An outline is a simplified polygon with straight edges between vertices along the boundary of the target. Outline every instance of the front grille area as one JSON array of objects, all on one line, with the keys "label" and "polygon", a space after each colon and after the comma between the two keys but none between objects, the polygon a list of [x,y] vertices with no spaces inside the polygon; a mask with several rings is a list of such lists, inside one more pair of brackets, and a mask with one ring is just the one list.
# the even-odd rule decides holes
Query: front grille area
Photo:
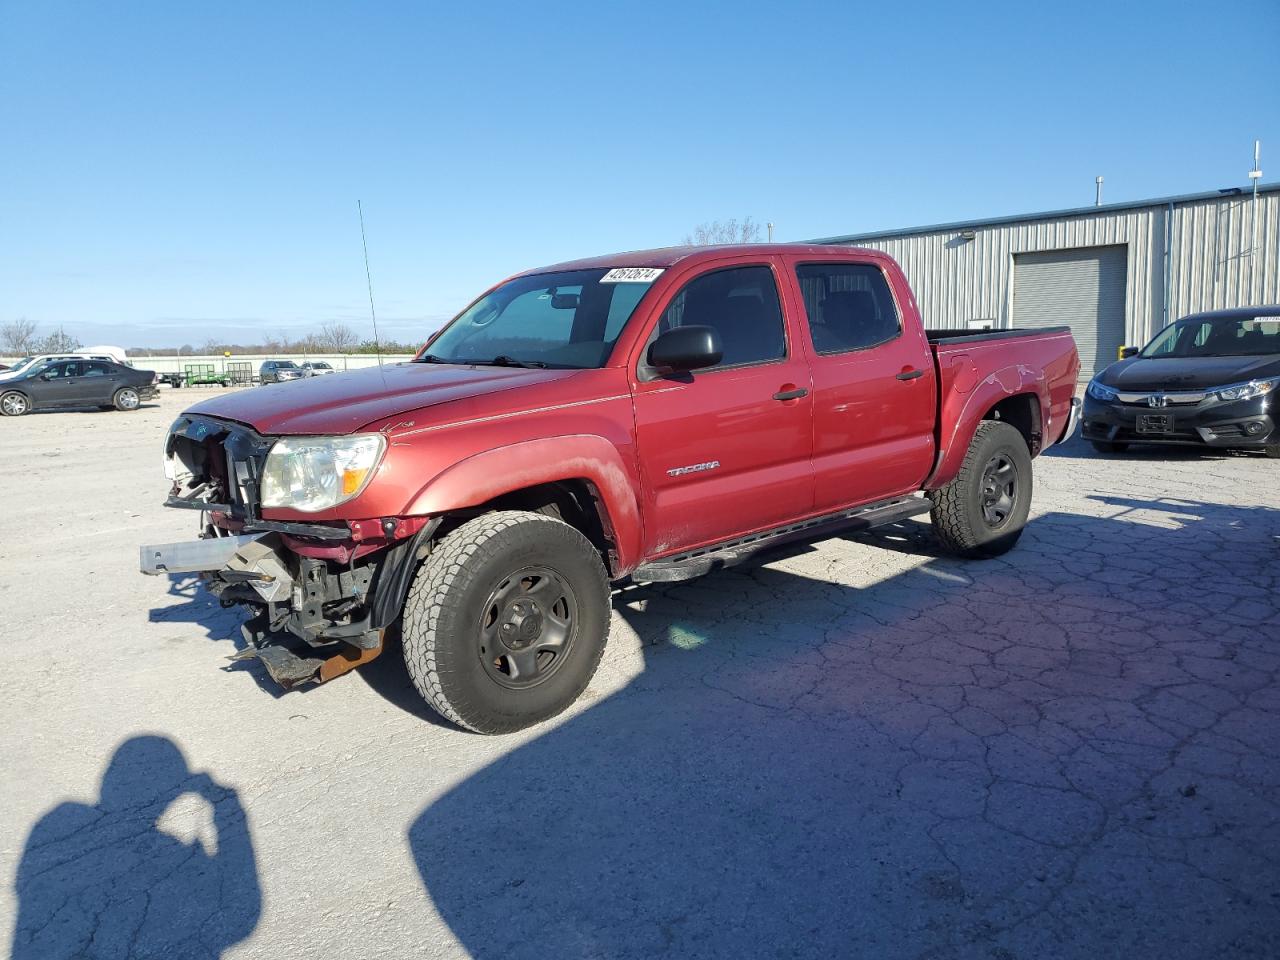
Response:
[{"label": "front grille area", "polygon": [[237,519],[250,520],[258,516],[260,503],[259,486],[266,457],[272,442],[247,427],[213,418],[185,415],[177,420],[171,428],[166,444],[167,467],[173,482],[168,505],[208,510],[222,510]]}]

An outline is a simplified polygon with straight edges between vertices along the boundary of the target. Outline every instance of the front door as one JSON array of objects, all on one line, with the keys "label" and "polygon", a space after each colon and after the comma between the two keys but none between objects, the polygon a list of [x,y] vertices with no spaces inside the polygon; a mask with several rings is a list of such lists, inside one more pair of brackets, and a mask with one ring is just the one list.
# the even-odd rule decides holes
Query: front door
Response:
[{"label": "front door", "polygon": [[813,510],[810,371],[781,307],[774,261],[707,269],[684,283],[660,312],[645,346],[660,333],[681,325],[712,325],[721,335],[725,355],[718,366],[675,377],[658,377],[642,364],[633,372],[635,417],[644,492],[646,556],[668,555],[804,516]]},{"label": "front door", "polygon": [[73,405],[78,402],[76,392],[79,379],[81,365],[79,361],[58,361],[48,365],[32,379],[28,388],[34,405],[42,407]]}]

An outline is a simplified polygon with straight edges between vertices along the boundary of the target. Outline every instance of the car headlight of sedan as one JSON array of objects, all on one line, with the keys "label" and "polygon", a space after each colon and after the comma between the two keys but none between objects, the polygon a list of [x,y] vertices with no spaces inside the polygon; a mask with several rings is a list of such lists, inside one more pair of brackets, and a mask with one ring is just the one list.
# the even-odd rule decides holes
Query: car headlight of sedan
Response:
[{"label": "car headlight of sedan", "polygon": [[1118,392],[1095,379],[1090,381],[1087,388],[1087,393],[1094,398],[1103,401],[1114,401],[1118,396]]},{"label": "car headlight of sedan", "polygon": [[1256,380],[1220,388],[1214,391],[1220,399],[1232,401],[1250,399],[1264,395],[1280,385],[1280,377],[1263,380]]},{"label": "car headlight of sedan", "polygon": [[329,508],[353,498],[364,489],[385,452],[386,440],[382,434],[374,433],[339,437],[284,437],[273,443],[266,460],[261,485],[262,507],[286,507],[305,512],[314,512]]}]

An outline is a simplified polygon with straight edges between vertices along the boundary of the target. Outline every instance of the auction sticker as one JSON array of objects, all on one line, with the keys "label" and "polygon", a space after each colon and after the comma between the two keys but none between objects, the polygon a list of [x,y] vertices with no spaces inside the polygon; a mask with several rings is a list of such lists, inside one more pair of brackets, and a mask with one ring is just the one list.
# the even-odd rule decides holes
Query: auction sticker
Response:
[{"label": "auction sticker", "polygon": [[653,281],[664,272],[664,268],[642,267],[621,267],[611,269],[601,278],[600,283],[648,283]]}]

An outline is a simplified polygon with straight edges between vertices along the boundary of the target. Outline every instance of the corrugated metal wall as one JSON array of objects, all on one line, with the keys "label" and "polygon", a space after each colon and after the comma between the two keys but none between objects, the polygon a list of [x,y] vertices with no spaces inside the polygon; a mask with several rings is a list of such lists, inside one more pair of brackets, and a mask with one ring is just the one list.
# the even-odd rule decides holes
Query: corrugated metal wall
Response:
[{"label": "corrugated metal wall", "polygon": [[[1011,326],[1014,254],[1124,244],[1128,252],[1125,316],[1126,340],[1142,345],[1167,322],[1200,310],[1280,301],[1280,192],[1267,192],[1258,195],[1258,247],[1251,256],[1253,199],[1247,194],[1175,202],[1171,219],[1168,205],[1065,215],[1058,218],[973,226],[973,240],[961,238],[962,225],[915,234],[855,240],[856,245],[884,250],[897,259],[909,276],[927,327],[964,328],[971,320],[992,319],[1001,327]],[[1170,231],[1170,301],[1167,321],[1164,315],[1164,262],[1166,222]]]}]

